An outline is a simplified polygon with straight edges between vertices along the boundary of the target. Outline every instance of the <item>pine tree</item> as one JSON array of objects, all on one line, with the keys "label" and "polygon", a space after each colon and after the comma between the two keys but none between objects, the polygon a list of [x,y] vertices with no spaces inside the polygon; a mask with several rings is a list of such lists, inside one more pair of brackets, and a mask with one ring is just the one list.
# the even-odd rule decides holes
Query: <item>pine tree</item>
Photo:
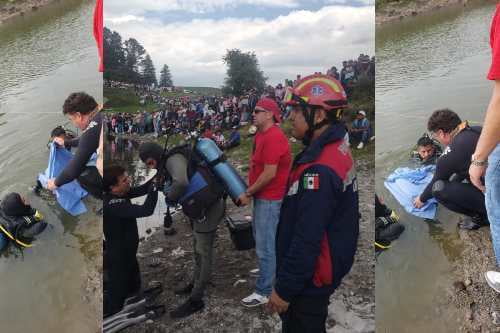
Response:
[{"label": "pine tree", "polygon": [[150,86],[154,84],[155,86],[158,85],[155,68],[151,58],[148,53],[144,59],[141,64],[142,70],[142,80],[143,84]]},{"label": "pine tree", "polygon": [[172,87],[173,85],[172,77],[168,66],[165,64],[162,69],[160,73],[160,79],[159,86],[162,87]]}]

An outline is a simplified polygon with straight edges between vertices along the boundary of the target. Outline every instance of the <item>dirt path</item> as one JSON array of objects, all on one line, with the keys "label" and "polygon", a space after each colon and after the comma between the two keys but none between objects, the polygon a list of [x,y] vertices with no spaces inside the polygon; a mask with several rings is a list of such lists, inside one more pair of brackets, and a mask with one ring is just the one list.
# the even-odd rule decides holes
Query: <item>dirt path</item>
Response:
[{"label": "dirt path", "polygon": [[0,0],[0,25],[5,21],[11,18],[38,10],[39,8],[44,6],[50,3],[58,0],[20,0],[14,1],[4,0]]},{"label": "dirt path", "polygon": [[500,332],[500,295],[488,286],[484,278],[484,272],[495,269],[495,258],[493,252],[489,227],[483,227],[476,231],[460,231],[459,234],[464,243],[464,248],[461,260],[458,260],[455,267],[456,272],[460,278],[452,283],[450,287],[451,302],[464,311],[465,315],[462,322],[461,329],[462,332]]},{"label": "dirt path", "polygon": [[407,17],[415,16],[424,13],[441,9],[442,8],[452,6],[467,6],[467,3],[475,0],[414,0],[410,1],[399,1],[386,4],[377,7],[376,12],[376,25],[380,25],[386,23],[401,20]]},{"label": "dirt path", "polygon": [[[251,276],[250,271],[258,266],[254,250],[246,251],[235,251],[228,229],[222,224],[219,229],[215,250],[215,260],[212,284],[208,289],[205,299],[205,309],[201,312],[180,320],[171,320],[167,312],[162,318],[127,329],[123,332],[259,332],[280,332],[281,323],[278,315],[270,316],[262,308],[248,309],[240,306],[240,300],[254,290],[255,278]],[[340,288],[332,295],[327,324],[327,332],[375,332],[374,259],[373,243],[374,231],[373,211],[374,173],[371,164],[362,160],[357,162],[360,188],[360,212],[361,212],[359,245],[355,263],[350,273],[344,280]],[[165,305],[168,311],[184,301],[186,297],[175,296],[173,290],[189,281],[193,265],[191,230],[179,214],[175,226],[178,232],[175,236],[166,236],[160,231],[155,232],[139,246],[139,258],[143,280],[143,286],[147,287],[154,281],[161,281],[165,290],[156,302]],[[243,218],[251,213],[249,208],[241,209],[229,203],[227,212],[234,218]],[[162,252],[154,255],[153,251],[161,248]]]}]

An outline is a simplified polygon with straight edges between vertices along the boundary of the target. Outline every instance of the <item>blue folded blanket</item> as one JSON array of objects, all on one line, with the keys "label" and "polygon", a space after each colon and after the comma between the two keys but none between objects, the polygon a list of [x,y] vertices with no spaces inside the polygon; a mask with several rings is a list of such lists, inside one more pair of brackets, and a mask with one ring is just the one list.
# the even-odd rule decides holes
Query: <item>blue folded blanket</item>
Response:
[{"label": "blue folded blanket", "polygon": [[418,209],[413,206],[414,199],[421,194],[427,185],[432,179],[435,168],[435,164],[415,169],[404,167],[396,169],[393,173],[389,175],[384,183],[385,186],[408,213],[423,218],[434,219],[437,208],[437,201],[433,198],[427,201],[424,206]]},{"label": "blue folded blanket", "polygon": [[[87,211],[85,204],[81,200],[89,193],[84,190],[76,180],[73,181],[55,189],[55,194],[58,202],[67,212],[74,216],[79,215]],[[66,165],[73,157],[72,153],[66,149],[59,147],[53,142],[50,147],[50,152],[48,166],[44,173],[39,174],[38,180],[40,181],[43,187],[47,188],[47,182],[49,179],[56,178],[62,171]]]}]

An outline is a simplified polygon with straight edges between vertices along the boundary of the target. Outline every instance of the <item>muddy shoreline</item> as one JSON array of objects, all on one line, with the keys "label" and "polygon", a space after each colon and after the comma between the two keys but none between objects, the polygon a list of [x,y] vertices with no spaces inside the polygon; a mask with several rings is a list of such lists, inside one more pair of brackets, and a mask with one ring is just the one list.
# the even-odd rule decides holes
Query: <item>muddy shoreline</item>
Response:
[{"label": "muddy shoreline", "polygon": [[460,329],[463,332],[500,332],[500,295],[490,288],[486,282],[484,277],[484,273],[489,270],[498,270],[495,266],[495,257],[493,252],[490,231],[489,227],[483,227],[475,231],[459,231],[460,238],[463,242],[464,246],[463,252],[460,260],[455,263],[455,271],[459,278],[457,281],[450,281],[450,290],[451,300],[453,304],[463,311],[464,315]]},{"label": "muddy shoreline", "polygon": [[[146,288],[158,281],[162,283],[164,290],[155,303],[165,305],[167,313],[160,318],[123,330],[128,333],[151,332],[281,332],[281,322],[279,316],[267,314],[262,307],[247,309],[240,305],[240,300],[252,293],[256,278],[249,272],[257,267],[255,250],[236,251],[225,223],[220,224],[217,234],[212,282],[207,291],[205,298],[205,310],[180,320],[172,320],[167,312],[184,302],[187,297],[174,295],[174,290],[182,286],[191,278],[193,263],[193,255],[191,229],[181,213],[173,217],[177,235],[166,237],[161,229],[153,230],[146,240],[141,240],[138,251],[143,287]],[[356,160],[360,189],[360,236],[354,265],[352,269],[332,296],[327,323],[327,332],[375,332],[375,282],[374,275],[375,259],[373,247],[374,231],[373,211],[374,173],[372,161]],[[234,219],[242,219],[251,214],[250,207],[238,208],[228,199],[227,204],[227,213]],[[138,140],[145,140],[134,135],[127,138]],[[233,164],[238,165],[239,160]]]},{"label": "muddy shoreline", "polygon": [[28,13],[35,12],[40,8],[54,2],[58,1],[60,0],[18,0],[12,2],[8,1],[7,3],[0,3],[0,25],[6,21],[10,19],[18,16],[22,16]]},{"label": "muddy shoreline", "polygon": [[466,6],[475,0],[413,0],[411,1],[403,1],[393,2],[379,6],[376,10],[376,25],[379,26],[387,23],[399,21],[409,17],[415,16],[448,7],[455,6]]}]

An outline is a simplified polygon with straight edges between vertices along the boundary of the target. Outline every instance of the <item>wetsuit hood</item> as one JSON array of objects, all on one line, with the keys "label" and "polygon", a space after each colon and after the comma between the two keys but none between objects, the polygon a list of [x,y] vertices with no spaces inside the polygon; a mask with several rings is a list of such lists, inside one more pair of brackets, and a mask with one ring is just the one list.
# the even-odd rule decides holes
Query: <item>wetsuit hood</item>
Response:
[{"label": "wetsuit hood", "polygon": [[155,143],[149,142],[140,145],[139,150],[139,155],[140,159],[144,162],[149,158],[153,158],[158,164],[160,162],[163,154],[163,148],[159,145]]},{"label": "wetsuit hood", "polygon": [[21,196],[17,193],[8,193],[3,199],[0,205],[0,207],[5,214],[11,216],[26,216],[35,214],[35,210],[29,205],[25,205],[22,200]]}]

